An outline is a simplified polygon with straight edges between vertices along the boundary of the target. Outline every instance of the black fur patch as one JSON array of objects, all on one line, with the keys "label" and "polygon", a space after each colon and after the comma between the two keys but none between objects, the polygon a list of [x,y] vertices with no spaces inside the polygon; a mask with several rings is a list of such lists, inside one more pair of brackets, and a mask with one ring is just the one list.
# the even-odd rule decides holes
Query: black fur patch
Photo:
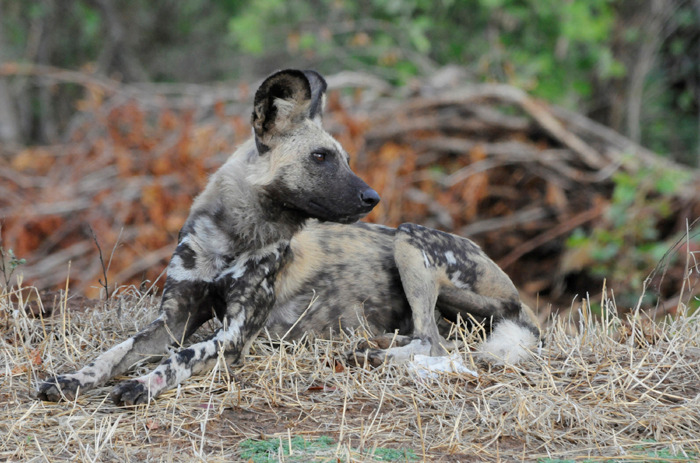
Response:
[{"label": "black fur patch", "polygon": [[69,399],[73,399],[75,396],[79,388],[84,386],[78,379],[67,375],[59,375],[50,378],[40,384],[37,393],[37,397],[42,400],[55,401],[60,400],[62,396],[61,393]]},{"label": "black fur patch", "polygon": [[256,137],[255,140],[256,148],[258,152],[259,155],[262,155],[270,151],[270,147],[262,142],[261,142],[259,138]]},{"label": "black fur patch", "polygon": [[[425,258],[430,266],[445,268],[449,279],[458,281],[466,288],[473,288],[480,277],[482,273],[473,258],[474,254],[482,254],[481,249],[471,241],[448,233],[414,224],[403,224],[398,227],[398,231],[405,234],[405,239],[415,247],[422,250]],[[449,254],[454,261],[448,259]]]},{"label": "black fur patch", "polygon": [[175,254],[181,258],[183,263],[183,268],[190,270],[196,268],[196,254],[187,243],[180,243],[176,249]]}]

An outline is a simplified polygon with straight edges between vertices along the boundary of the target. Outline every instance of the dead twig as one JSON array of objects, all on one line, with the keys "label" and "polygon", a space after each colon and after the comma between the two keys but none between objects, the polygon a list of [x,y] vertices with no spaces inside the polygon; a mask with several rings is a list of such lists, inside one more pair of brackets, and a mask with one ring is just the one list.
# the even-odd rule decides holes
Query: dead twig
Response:
[{"label": "dead twig", "polygon": [[98,278],[98,281],[103,288],[105,293],[105,302],[110,298],[109,286],[108,282],[107,269],[103,257],[101,247],[96,236],[92,228],[88,223],[87,227],[91,235],[96,246],[98,251],[99,261],[102,268],[102,272],[104,280]]},{"label": "dead twig", "polygon": [[552,240],[561,236],[586,223],[599,217],[604,211],[602,205],[597,205],[596,207],[580,213],[570,218],[551,229],[522,244],[497,262],[501,268],[506,269],[524,255],[545,244]]}]

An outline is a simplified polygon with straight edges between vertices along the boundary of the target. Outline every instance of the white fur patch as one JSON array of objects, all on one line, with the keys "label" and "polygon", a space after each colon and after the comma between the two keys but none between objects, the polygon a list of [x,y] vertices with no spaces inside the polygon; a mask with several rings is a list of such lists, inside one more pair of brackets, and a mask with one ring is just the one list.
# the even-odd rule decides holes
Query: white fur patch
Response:
[{"label": "white fur patch", "polygon": [[457,262],[453,252],[452,251],[448,251],[446,252],[445,253],[445,257],[448,263],[449,264],[453,265]]},{"label": "white fur patch", "polygon": [[235,279],[239,279],[245,274],[246,266],[251,259],[258,263],[268,256],[273,255],[275,259],[279,259],[281,255],[279,247],[280,247],[280,243],[274,243],[252,253],[244,252],[234,261],[233,265],[224,270],[216,276],[217,280],[227,276]]},{"label": "white fur patch", "polygon": [[229,251],[230,241],[227,235],[223,232],[207,217],[203,216],[195,222],[193,233],[184,237],[178,245],[187,244],[195,255],[195,267],[191,269],[185,268],[182,258],[175,253],[172,257],[167,269],[167,276],[176,281],[195,281],[212,282],[225,265],[224,255]]},{"label": "white fur patch", "polygon": [[455,286],[456,287],[460,289],[466,289],[471,290],[471,287],[463,281],[461,279],[461,271],[456,271],[450,275],[450,280]]},{"label": "white fur patch", "polygon": [[[245,310],[240,310],[234,318],[228,319],[226,320],[225,324],[227,324],[226,328],[218,331],[213,339],[223,343],[234,342],[241,334],[241,328],[245,321]],[[213,342],[214,346],[217,346],[216,342]]]},{"label": "white fur patch", "polygon": [[167,276],[176,281],[203,281],[203,276],[197,270],[184,268],[182,258],[174,254],[167,268]]},{"label": "white fur patch", "polygon": [[[208,216],[200,216],[194,223],[194,229],[192,234],[200,243],[206,243],[208,248],[214,250],[218,250],[227,249],[230,243],[230,239],[228,235],[221,230]],[[183,241],[187,240],[191,236],[187,236]]]},{"label": "white fur patch", "polygon": [[534,348],[538,342],[537,337],[528,329],[510,320],[503,320],[498,323],[493,331],[487,339],[482,345],[479,351],[483,358],[493,363],[501,364],[505,363],[513,364],[530,357],[530,349]]},{"label": "white fur patch", "polygon": [[430,264],[427,255],[424,250],[422,250],[422,254],[424,259],[424,264],[426,268],[430,268]]},{"label": "white fur patch", "polygon": [[82,386],[100,384],[109,379],[112,368],[120,362],[128,352],[133,349],[134,339],[130,338],[100,355],[94,362],[92,366],[86,366],[75,373],[67,376],[77,379]]},{"label": "white fur patch", "polygon": [[208,281],[212,281],[216,274],[220,272],[225,263],[224,256],[229,250],[231,243],[230,237],[225,233],[207,216],[202,216],[195,221],[193,233],[186,238],[191,238],[190,246],[196,254],[196,268],[199,275],[204,279]]},{"label": "white fur patch", "polygon": [[248,258],[239,257],[235,262],[235,264],[227,269],[217,276],[217,280],[222,278],[228,276],[234,279],[241,278],[244,274],[246,269],[246,265],[248,261]]}]

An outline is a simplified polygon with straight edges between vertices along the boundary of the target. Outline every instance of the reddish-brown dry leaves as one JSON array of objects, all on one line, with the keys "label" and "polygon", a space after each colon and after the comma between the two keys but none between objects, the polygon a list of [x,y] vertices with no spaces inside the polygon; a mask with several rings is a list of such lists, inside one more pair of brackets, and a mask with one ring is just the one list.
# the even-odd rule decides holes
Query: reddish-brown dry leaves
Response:
[{"label": "reddish-brown dry leaves", "polygon": [[[25,281],[47,288],[64,286],[71,260],[71,288],[94,298],[99,292],[103,272],[90,227],[102,250],[110,287],[156,281],[166,265],[193,199],[205,186],[208,177],[250,133],[248,109],[233,114],[226,101],[178,106],[159,96],[143,101],[116,95],[107,99],[101,90],[88,89],[64,145],[26,148],[0,158],[0,214],[2,218],[3,245],[29,261],[24,267]],[[589,180],[598,174],[561,141],[548,134],[516,106],[501,110],[508,102],[479,99],[451,102],[414,98],[387,112],[365,112],[373,116],[359,116],[349,111],[360,99],[343,103],[339,92],[330,92],[326,124],[352,156],[352,166],[383,198],[366,220],[396,226],[403,222],[415,222],[474,238],[493,258],[507,263],[506,270],[535,305],[537,294],[568,307],[574,294],[594,291],[603,285],[576,269],[568,269],[580,278],[562,284],[564,240],[575,226],[587,227],[597,215],[584,213],[607,205],[613,188],[609,176],[598,182]],[[677,202],[675,213],[696,216],[700,213],[700,201]],[[246,86],[238,87],[242,99],[250,92]],[[679,224],[664,232],[668,236],[679,229]],[[591,144],[606,149],[602,140]],[[680,280],[670,282],[676,288]]]}]

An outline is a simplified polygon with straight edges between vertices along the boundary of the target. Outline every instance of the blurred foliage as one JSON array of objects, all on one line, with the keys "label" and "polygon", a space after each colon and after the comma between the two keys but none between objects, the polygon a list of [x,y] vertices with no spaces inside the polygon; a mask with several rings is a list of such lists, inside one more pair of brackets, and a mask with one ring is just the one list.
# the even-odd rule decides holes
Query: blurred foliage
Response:
[{"label": "blurred foliage", "polygon": [[[633,306],[651,271],[666,259],[677,259],[680,255],[673,253],[666,255],[680,237],[660,240],[665,221],[673,214],[672,194],[679,192],[693,180],[691,176],[676,170],[653,170],[646,168],[633,175],[623,172],[617,173],[613,178],[615,185],[610,204],[603,220],[588,231],[576,229],[566,241],[568,252],[565,266],[584,268],[593,275],[613,281],[621,288],[626,288],[626,292],[618,295],[618,302],[627,307]],[[697,234],[693,238],[699,240]]]},{"label": "blurred foliage", "polygon": [[[552,101],[565,101],[575,96],[590,97],[591,79],[615,77],[625,74],[624,66],[612,56],[609,40],[615,20],[614,11],[606,0],[541,1],[533,0],[477,0],[469,2],[449,0],[438,1],[422,0],[368,0],[361,2],[342,0],[320,0],[312,5],[302,1],[271,0],[264,2],[252,2],[230,21],[229,30],[235,44],[250,53],[261,55],[285,42],[291,52],[314,57],[335,67],[372,66],[401,84],[416,74],[432,72],[436,66],[451,63],[470,65],[480,78],[514,83]],[[308,21],[311,17],[328,19],[322,22]]]},{"label": "blurred foliage", "polygon": [[0,248],[0,272],[3,276],[3,284],[5,289],[9,289],[12,276],[16,269],[20,266],[26,264],[26,259],[17,257],[12,249],[5,250],[1,245]]},{"label": "blurred foliage", "polygon": [[[623,113],[628,110],[630,96],[625,96],[634,66],[649,41],[647,24],[657,16],[652,1],[571,0],[474,0],[470,1],[386,0],[319,0],[315,2],[270,0],[248,3],[229,22],[229,36],[234,47],[260,58],[284,47],[289,55],[304,59],[324,70],[365,69],[380,73],[395,83],[406,84],[415,75],[428,75],[440,66],[455,63],[469,68],[474,79],[513,84],[547,100],[593,116],[621,131],[625,129]],[[644,129],[639,140],[661,153],[672,154],[682,162],[698,164],[698,102],[700,98],[699,40],[700,30],[700,7],[694,1],[670,1],[661,7],[669,11],[657,25],[664,36],[653,56],[655,63],[647,76],[640,123]]]},{"label": "blurred foliage", "polygon": [[[631,130],[646,146],[686,163],[699,165],[700,38],[700,6],[697,0],[424,0],[262,0],[194,0],[176,3],[168,0],[45,0],[37,2],[2,0],[2,59],[36,62],[66,68],[87,68],[127,81],[195,82],[256,77],[286,66],[310,66],[325,72],[362,70],[374,72],[397,84],[409,84],[413,76],[429,76],[442,66],[453,63],[467,68],[474,80],[511,83],[545,99],[590,115],[619,131]],[[63,121],[77,95],[53,96],[55,105],[39,104],[32,95],[33,82],[16,85],[21,109],[25,139],[48,141],[60,131],[47,129],[38,112],[52,112],[56,121]],[[644,95],[628,95],[629,83],[638,72],[644,73]],[[650,69],[636,70],[646,47],[652,47]],[[635,113],[631,100],[644,99],[639,118]],[[625,120],[631,118],[633,126],[644,128],[638,137],[636,128],[626,129]]]},{"label": "blurred foliage", "polygon": [[[698,141],[700,86],[700,8],[696,0],[523,0],[312,0],[194,0],[176,3],[168,0],[45,0],[37,2],[2,0],[3,60],[23,60],[67,68],[89,68],[126,81],[145,80],[186,82],[258,77],[283,66],[311,66],[328,73],[343,70],[369,70],[397,84],[410,83],[413,76],[428,76],[442,65],[455,64],[466,67],[474,80],[511,83],[545,99],[589,115],[623,132],[631,100],[642,96],[625,95],[645,45],[652,46],[652,64],[646,75],[639,126],[644,127],[639,140],[653,149],[690,164],[700,164]],[[61,121],[77,96],[69,94],[68,101],[61,100],[55,109],[31,100],[22,104],[25,139],[49,141],[56,131],[31,128],[39,124],[37,111],[52,111],[56,120]],[[651,45],[649,34],[658,29],[660,37]],[[31,92],[31,84],[18,85],[24,93]]]}]

